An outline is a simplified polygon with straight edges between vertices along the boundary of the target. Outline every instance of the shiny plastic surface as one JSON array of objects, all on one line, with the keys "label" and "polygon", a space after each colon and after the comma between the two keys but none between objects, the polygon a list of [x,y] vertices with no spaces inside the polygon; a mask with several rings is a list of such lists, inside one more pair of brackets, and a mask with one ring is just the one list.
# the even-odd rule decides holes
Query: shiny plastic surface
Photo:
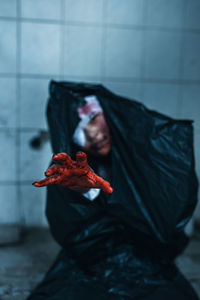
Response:
[{"label": "shiny plastic surface", "polygon": [[[187,239],[183,232],[183,228],[190,218],[197,202],[197,180],[194,168],[193,139],[193,131],[192,122],[187,120],[175,120],[159,113],[149,110],[139,102],[120,97],[112,93],[100,85],[53,81],[50,85],[50,96],[47,112],[52,145],[54,153],[65,152],[74,158],[79,149],[72,143],[72,135],[79,121],[76,108],[85,96],[96,95],[102,106],[112,137],[112,151],[110,157],[110,162],[112,178],[111,182],[114,192],[110,195],[101,192],[97,199],[92,202],[68,188],[55,185],[48,187],[46,212],[52,233],[57,241],[63,248],[56,261],[47,274],[43,282],[38,286],[29,299],[33,300],[48,299],[53,300],[114,299],[119,300],[128,299],[149,300],[198,299],[192,288],[175,266],[173,260],[186,247]],[[96,173],[100,160],[88,156],[88,162]]]}]

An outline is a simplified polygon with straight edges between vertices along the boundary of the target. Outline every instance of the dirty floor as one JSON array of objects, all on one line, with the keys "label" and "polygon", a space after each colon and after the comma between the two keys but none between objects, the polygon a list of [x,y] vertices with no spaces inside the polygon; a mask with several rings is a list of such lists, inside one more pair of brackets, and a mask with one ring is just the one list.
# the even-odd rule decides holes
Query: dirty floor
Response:
[{"label": "dirty floor", "polygon": [[[58,245],[55,243],[47,229],[32,229],[26,233],[22,242],[12,246],[0,246],[0,300],[24,300],[28,296],[30,292],[41,279],[53,261],[59,249]],[[177,264],[196,290],[200,298],[200,233],[196,232],[193,236],[189,245],[183,254],[177,260]]]}]

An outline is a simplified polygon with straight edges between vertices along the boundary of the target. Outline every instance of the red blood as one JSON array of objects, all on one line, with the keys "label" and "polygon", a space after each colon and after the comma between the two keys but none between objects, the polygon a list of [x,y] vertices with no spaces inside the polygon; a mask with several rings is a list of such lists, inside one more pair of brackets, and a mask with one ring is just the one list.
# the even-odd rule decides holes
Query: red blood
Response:
[{"label": "red blood", "polygon": [[111,187],[109,182],[106,181],[102,178],[97,175],[88,167],[87,160],[87,156],[84,152],[80,152],[76,154],[76,161],[74,161],[65,153],[60,153],[53,156],[53,160],[58,162],[63,165],[54,164],[50,167],[49,167],[45,173],[46,178],[40,181],[32,183],[34,186],[39,187],[46,186],[54,184],[58,184],[62,186],[71,187],[76,186],[87,188],[98,188],[102,189],[105,193],[112,193],[113,191],[112,187]]}]

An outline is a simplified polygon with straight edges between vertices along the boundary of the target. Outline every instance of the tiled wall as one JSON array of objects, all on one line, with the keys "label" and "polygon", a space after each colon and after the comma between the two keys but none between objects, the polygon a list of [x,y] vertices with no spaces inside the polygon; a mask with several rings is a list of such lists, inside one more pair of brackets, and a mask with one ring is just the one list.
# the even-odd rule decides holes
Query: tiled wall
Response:
[{"label": "tiled wall", "polygon": [[[38,130],[47,128],[44,112],[48,95],[48,83],[50,79],[100,82],[115,92],[141,101],[149,107],[174,117],[194,119],[197,171],[200,179],[200,0],[194,0],[15,0],[0,0],[0,101],[1,105],[0,114],[0,163],[1,167],[0,178],[0,223],[13,223],[18,222],[28,225],[45,225],[46,221],[44,216],[45,190],[32,187],[31,182],[41,178],[48,165],[51,152],[48,142],[39,152],[30,147],[30,140],[38,134]],[[196,217],[200,219],[200,208],[196,212]]]}]

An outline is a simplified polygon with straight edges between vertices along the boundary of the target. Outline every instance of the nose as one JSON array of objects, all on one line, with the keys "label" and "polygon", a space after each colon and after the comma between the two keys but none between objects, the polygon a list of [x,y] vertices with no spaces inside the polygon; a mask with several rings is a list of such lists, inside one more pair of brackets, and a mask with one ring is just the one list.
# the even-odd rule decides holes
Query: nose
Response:
[{"label": "nose", "polygon": [[95,128],[91,128],[93,129],[87,131],[87,137],[88,137],[90,141],[95,142],[97,142],[101,140],[102,136],[102,135],[101,131],[97,128],[93,127]]}]

